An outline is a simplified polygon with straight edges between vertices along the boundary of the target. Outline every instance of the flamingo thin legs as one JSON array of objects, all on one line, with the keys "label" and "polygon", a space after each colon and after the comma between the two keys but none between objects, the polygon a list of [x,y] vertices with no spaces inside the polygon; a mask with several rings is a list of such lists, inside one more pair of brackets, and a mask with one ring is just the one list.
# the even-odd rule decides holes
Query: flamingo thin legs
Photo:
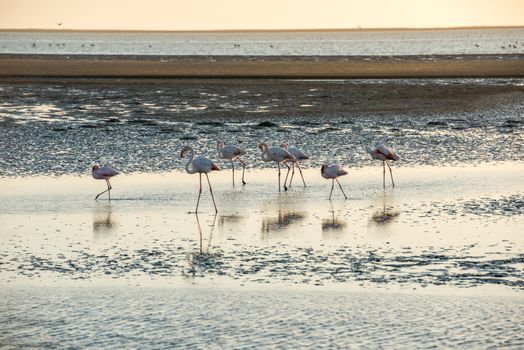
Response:
[{"label": "flamingo thin legs", "polygon": [[246,165],[244,161],[243,161],[239,158],[237,158],[240,163],[241,163],[243,167],[242,176],[242,184],[244,185],[247,183],[244,181],[244,177],[245,169]]},{"label": "flamingo thin legs", "polygon": [[215,213],[219,213],[218,212],[215,201],[211,185],[207,173],[205,173],[209,187],[210,192],[213,202],[215,210]]},{"label": "flamingo thin legs", "polygon": [[288,169],[284,183],[284,188],[286,192],[288,188],[286,185],[288,177],[291,167],[285,162],[282,163],[288,168]]},{"label": "flamingo thin legs", "polygon": [[[202,189],[202,173],[199,173],[199,193],[196,206],[195,213],[196,215],[198,212],[199,202],[201,197]],[[218,213],[212,189],[207,173],[204,173],[206,176],[210,191],[215,210],[215,213]]]},{"label": "flamingo thin legs", "polygon": [[395,185],[392,174],[392,170],[388,162],[387,161],[385,162],[389,169],[392,183],[392,187],[395,187]]},{"label": "flamingo thin legs", "polygon": [[339,187],[341,190],[346,200],[347,200],[347,197],[341,185],[338,180],[339,179],[332,179],[332,185],[330,193],[329,200],[331,200],[332,194],[334,187],[334,182],[336,181],[339,186]]},{"label": "flamingo thin legs", "polygon": [[387,161],[383,161],[383,187],[385,190],[385,175],[386,171],[385,166],[387,165],[389,169],[391,178],[392,185],[393,189],[395,186],[392,174],[392,170],[388,162]]},{"label": "flamingo thin legs", "polygon": [[233,186],[235,186],[235,181],[234,172],[235,168],[234,170],[234,165],[233,160],[231,160],[232,172],[232,176]]},{"label": "flamingo thin legs", "polygon": [[199,173],[199,193],[197,201],[196,209],[195,210],[195,214],[199,213],[198,212],[199,203],[202,191],[202,179],[201,177],[202,173]]},{"label": "flamingo thin legs", "polygon": [[95,200],[97,200],[99,196],[106,192],[108,192],[108,199],[111,200],[110,195],[110,191],[112,188],[110,183],[109,180],[106,179],[107,186],[108,188],[100,193],[95,197]]},{"label": "flamingo thin legs", "polygon": [[288,186],[289,187],[291,187],[292,182],[294,175],[295,169],[295,164],[299,170],[304,186],[305,187],[307,187],[305,183],[305,181],[303,177],[302,171],[298,163],[292,163],[292,170],[290,180]]},{"label": "flamingo thin legs", "polygon": [[347,196],[346,196],[345,192],[344,192],[342,187],[338,180],[339,179],[335,179],[337,182],[346,200],[347,200]]}]

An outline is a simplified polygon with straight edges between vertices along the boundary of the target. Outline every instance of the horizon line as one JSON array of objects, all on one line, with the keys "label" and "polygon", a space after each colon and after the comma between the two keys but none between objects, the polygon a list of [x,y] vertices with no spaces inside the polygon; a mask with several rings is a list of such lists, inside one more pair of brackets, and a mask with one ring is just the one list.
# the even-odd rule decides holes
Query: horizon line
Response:
[{"label": "horizon line", "polygon": [[338,28],[309,28],[267,29],[191,29],[187,30],[159,29],[79,29],[57,28],[0,28],[0,32],[35,32],[39,31],[44,32],[138,32],[161,33],[224,33],[247,32],[355,32],[378,31],[418,31],[441,30],[456,30],[479,29],[517,29],[524,28],[524,24],[520,25],[480,26],[461,26],[439,27],[378,27]]}]

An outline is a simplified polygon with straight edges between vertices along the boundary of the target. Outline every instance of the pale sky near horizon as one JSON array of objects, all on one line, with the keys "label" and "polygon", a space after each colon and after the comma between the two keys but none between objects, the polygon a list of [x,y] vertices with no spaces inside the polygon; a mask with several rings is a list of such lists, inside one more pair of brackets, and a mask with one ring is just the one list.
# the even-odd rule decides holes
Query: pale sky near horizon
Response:
[{"label": "pale sky near horizon", "polygon": [[407,27],[415,28],[472,26],[509,26],[524,25],[524,0],[256,0],[75,0],[0,0],[0,28],[29,29],[60,29],[169,30],[288,29],[345,28],[384,28]]}]

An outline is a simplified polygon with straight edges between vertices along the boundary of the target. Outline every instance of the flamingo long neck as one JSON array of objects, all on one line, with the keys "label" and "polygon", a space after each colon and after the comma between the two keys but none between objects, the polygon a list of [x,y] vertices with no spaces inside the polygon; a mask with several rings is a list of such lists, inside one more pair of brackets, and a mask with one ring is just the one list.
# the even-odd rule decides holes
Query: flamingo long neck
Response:
[{"label": "flamingo long neck", "polygon": [[188,148],[189,156],[190,156],[188,161],[185,166],[185,171],[186,169],[187,173],[192,174],[196,173],[196,170],[193,168],[192,163],[192,162],[194,158],[194,151],[192,148]]},{"label": "flamingo long neck", "polygon": [[261,150],[262,152],[261,157],[263,161],[268,162],[270,160],[269,157],[268,147],[267,144],[263,143],[260,144]]},{"label": "flamingo long neck", "polygon": [[222,141],[218,141],[217,146],[218,154],[220,159],[222,156],[222,150],[224,146],[224,143]]}]

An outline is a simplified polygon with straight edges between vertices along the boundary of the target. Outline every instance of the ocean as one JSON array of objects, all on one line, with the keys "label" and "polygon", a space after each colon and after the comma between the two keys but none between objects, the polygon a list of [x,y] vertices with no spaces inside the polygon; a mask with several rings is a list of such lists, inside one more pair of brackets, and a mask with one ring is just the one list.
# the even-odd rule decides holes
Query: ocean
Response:
[{"label": "ocean", "polygon": [[443,55],[453,55],[520,54],[524,53],[524,28],[501,28],[499,29],[474,29],[371,31],[295,32],[216,32],[192,33],[124,32],[46,32],[42,31],[28,32],[5,31],[0,33],[0,54],[42,54],[65,55],[202,55],[281,56],[362,56]]}]

